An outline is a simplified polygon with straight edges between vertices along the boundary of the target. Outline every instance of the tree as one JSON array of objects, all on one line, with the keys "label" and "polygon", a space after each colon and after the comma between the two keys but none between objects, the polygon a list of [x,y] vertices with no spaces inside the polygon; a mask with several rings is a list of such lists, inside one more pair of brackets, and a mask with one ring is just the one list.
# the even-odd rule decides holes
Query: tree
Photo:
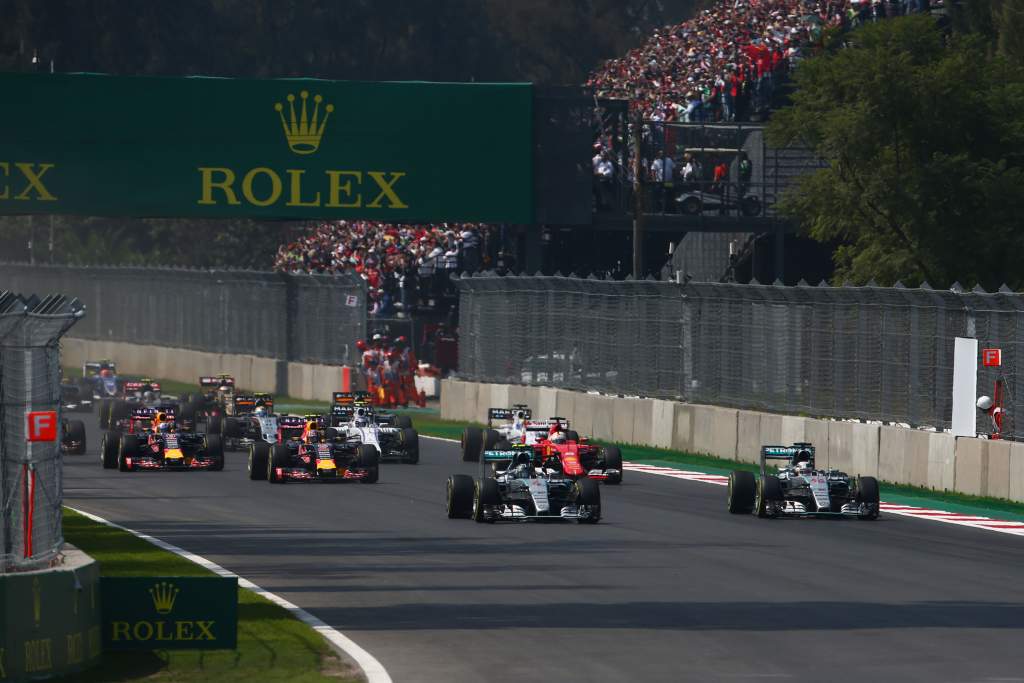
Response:
[{"label": "tree", "polygon": [[1024,239],[1018,224],[1024,208],[1024,72],[1001,56],[992,55],[981,38],[959,35],[948,40],[929,17],[918,16],[879,22],[853,32],[848,46],[807,61],[798,68],[792,106],[775,114],[767,133],[771,145],[803,144],[813,149],[828,165],[802,179],[781,205],[814,239],[839,244],[834,252],[837,279],[862,283],[874,278],[879,284],[928,282],[939,287],[958,281],[994,288],[1003,282],[1024,288],[1024,271],[1018,258]]}]

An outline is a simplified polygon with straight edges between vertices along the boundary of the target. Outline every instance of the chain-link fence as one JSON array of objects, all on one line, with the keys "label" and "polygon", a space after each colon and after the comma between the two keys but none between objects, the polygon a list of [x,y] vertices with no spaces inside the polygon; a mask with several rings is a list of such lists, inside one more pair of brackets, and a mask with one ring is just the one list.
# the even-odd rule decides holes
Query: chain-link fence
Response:
[{"label": "chain-link fence", "polygon": [[[1024,407],[1014,370],[1024,360],[1024,296],[1006,291],[994,293],[901,288],[757,285],[616,281],[556,277],[481,276],[460,280],[460,376],[477,381],[545,385],[615,394],[639,395],[811,416],[864,419],[942,428],[950,426],[954,337],[977,337],[980,347],[1000,347],[1003,352],[1003,368],[979,368],[978,392],[991,394],[995,380],[1004,372],[1006,384],[1004,433],[1016,438],[1024,435],[1024,423],[1012,419]],[[979,432],[991,431],[984,415],[979,414]]]},{"label": "chain-link fence", "polygon": [[325,276],[315,275],[295,275],[239,270],[203,270],[164,268],[56,266],[0,263],[0,287],[29,291],[62,291],[81,300],[88,307],[89,315],[73,332],[76,337],[148,344],[221,353],[248,354],[297,361],[337,364],[359,362],[354,342],[365,336],[366,304],[365,282],[356,275]]},{"label": "chain-link fence", "polygon": [[29,441],[29,411],[54,411],[57,419],[44,415],[37,425],[54,429],[60,437],[60,354],[58,340],[85,313],[77,300],[55,295],[41,299],[0,291],[0,503],[2,510],[0,529],[0,572],[43,567],[57,555],[63,545],[62,522],[62,465],[59,441]]}]

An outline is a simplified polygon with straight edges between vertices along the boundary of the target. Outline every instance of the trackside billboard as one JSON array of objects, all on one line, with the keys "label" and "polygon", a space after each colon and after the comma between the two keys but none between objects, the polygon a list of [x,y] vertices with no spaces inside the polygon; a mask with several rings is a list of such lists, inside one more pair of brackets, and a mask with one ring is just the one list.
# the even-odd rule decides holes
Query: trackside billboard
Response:
[{"label": "trackside billboard", "polygon": [[356,218],[379,220],[459,221],[529,223],[532,219],[532,87],[528,84],[463,84],[411,82],[353,82],[304,79],[141,78],[85,74],[6,74],[0,76],[0,214],[63,214],[285,219]]}]

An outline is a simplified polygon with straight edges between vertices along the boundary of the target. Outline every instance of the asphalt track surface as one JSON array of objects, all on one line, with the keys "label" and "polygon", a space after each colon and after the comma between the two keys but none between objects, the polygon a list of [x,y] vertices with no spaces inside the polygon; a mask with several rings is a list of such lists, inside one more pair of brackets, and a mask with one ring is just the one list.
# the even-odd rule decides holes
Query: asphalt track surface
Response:
[{"label": "asphalt track surface", "polygon": [[247,480],[243,453],[228,453],[224,472],[126,473],[100,468],[95,417],[87,416],[89,455],[65,458],[65,503],[204,556],[313,613],[372,653],[396,681],[746,681],[1024,681],[1024,542],[1018,537],[894,516],[867,523],[854,520],[763,520],[726,513],[723,487],[630,472],[622,487],[603,487],[603,521],[594,526],[571,523],[481,525],[444,516],[444,483],[448,473],[477,471],[459,460],[456,444],[422,439],[420,465],[384,464],[379,484],[271,484]]}]

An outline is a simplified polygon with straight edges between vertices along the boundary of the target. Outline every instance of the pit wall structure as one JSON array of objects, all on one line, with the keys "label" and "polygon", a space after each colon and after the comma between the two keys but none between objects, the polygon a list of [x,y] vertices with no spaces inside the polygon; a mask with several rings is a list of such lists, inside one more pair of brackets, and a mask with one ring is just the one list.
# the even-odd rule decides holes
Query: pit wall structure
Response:
[{"label": "pit wall structure", "polygon": [[888,482],[1024,502],[1024,443],[957,437],[945,433],[878,424],[808,418],[654,399],[615,397],[544,387],[466,382],[449,379],[441,383],[441,418],[449,420],[486,423],[488,408],[527,404],[536,416],[561,416],[570,421],[574,430],[600,440],[648,446],[754,463],[758,462],[760,445],[811,442],[816,446],[816,462],[823,468],[837,468],[850,474],[873,476]]},{"label": "pit wall structure", "polygon": [[[79,367],[87,360],[110,359],[117,363],[118,372],[133,375],[143,375],[196,384],[201,375],[229,374],[235,378],[237,386],[250,390],[268,392],[300,399],[330,401],[332,392],[342,391],[344,366],[293,362],[251,355],[214,353],[178,348],[64,337],[61,342],[61,359],[64,366]],[[350,373],[353,389],[360,389],[356,382],[362,381],[360,373],[354,371]]]}]

